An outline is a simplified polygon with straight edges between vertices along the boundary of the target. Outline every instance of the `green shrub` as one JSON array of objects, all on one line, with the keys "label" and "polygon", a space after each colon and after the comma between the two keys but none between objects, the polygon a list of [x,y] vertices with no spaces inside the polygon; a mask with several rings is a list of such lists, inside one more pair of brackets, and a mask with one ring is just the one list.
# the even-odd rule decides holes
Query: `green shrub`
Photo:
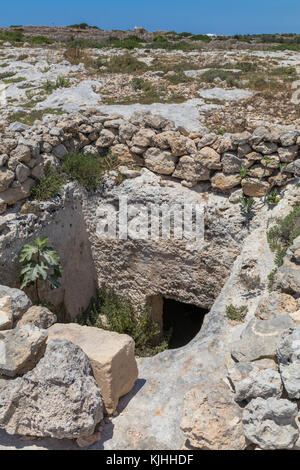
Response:
[{"label": "green shrub", "polygon": [[29,39],[30,38],[28,38],[32,44],[37,45],[51,44],[54,43],[54,40],[40,35],[41,36],[36,36]]},{"label": "green shrub", "polygon": [[205,72],[199,77],[201,81],[208,83],[212,83],[216,78],[220,78],[222,81],[226,81],[227,85],[230,86],[237,86],[237,82],[235,77],[234,74],[229,71],[225,70],[216,69],[212,69]]},{"label": "green shrub", "polygon": [[236,307],[232,304],[228,305],[230,306],[226,306],[226,317],[230,319],[230,320],[242,322],[244,320],[246,316],[248,311],[248,307],[244,305],[240,307]]},{"label": "green shrub", "polygon": [[271,228],[267,233],[267,238],[270,248],[272,252],[276,252],[281,249],[290,247],[296,237],[300,235],[300,205],[296,205],[292,211],[287,216],[280,220],[278,220],[276,225]]},{"label": "green shrub", "polygon": [[112,73],[121,73],[144,72],[149,68],[146,64],[133,57],[128,53],[122,55],[113,57],[110,59],[106,65],[107,68],[107,72]]},{"label": "green shrub", "polygon": [[81,314],[76,320],[79,324],[97,327],[103,329],[131,336],[135,340],[136,354],[139,356],[152,356],[168,348],[169,335],[165,336],[157,345],[160,331],[158,324],[154,323],[151,317],[151,310],[149,307],[143,308],[134,308],[130,299],[126,297],[119,296],[112,291],[107,292],[99,290],[96,298],[91,303],[87,311]]},{"label": "green shrub", "polygon": [[64,177],[59,170],[52,166],[48,165],[45,170],[45,172],[41,179],[31,190],[31,195],[35,200],[42,201],[48,200],[58,195],[64,185],[68,180]]},{"label": "green shrub", "polygon": [[95,191],[101,187],[102,183],[102,176],[104,172],[116,168],[117,164],[117,158],[107,153],[106,155],[96,154],[90,154],[86,155],[82,153],[70,152],[64,156],[62,163],[61,169],[66,175],[91,191]]}]

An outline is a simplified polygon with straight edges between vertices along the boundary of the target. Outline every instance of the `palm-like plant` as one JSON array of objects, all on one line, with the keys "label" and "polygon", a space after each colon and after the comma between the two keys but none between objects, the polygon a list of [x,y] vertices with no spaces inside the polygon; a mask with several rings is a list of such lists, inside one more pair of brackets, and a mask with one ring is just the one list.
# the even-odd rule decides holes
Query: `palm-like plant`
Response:
[{"label": "palm-like plant", "polygon": [[33,245],[27,244],[22,248],[19,258],[19,261],[22,265],[20,276],[21,278],[21,289],[35,284],[35,289],[38,303],[40,303],[40,299],[38,282],[43,281],[49,283],[51,288],[54,289],[60,287],[59,278],[61,279],[62,271],[59,254],[49,245],[50,241],[48,237],[41,240],[38,236]]}]

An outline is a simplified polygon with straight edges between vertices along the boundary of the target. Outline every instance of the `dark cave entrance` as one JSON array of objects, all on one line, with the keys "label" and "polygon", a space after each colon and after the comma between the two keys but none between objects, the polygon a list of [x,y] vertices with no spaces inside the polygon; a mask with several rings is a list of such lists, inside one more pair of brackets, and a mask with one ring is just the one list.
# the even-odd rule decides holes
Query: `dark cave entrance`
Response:
[{"label": "dark cave entrance", "polygon": [[169,343],[169,349],[174,349],[182,347],[186,345],[197,335],[201,328],[206,314],[208,313],[208,310],[189,304],[184,303],[171,299],[163,298],[163,328],[164,334],[172,329],[171,337]]},{"label": "dark cave entrance", "polygon": [[[173,299],[166,298],[161,295],[154,295],[147,298],[147,304],[151,309],[152,320],[159,325],[161,333],[169,333],[172,330],[168,349],[176,349],[187,345],[199,332],[202,326],[205,316],[209,310],[198,307],[194,305],[180,302]],[[162,334],[160,334],[158,340],[162,339]]]}]

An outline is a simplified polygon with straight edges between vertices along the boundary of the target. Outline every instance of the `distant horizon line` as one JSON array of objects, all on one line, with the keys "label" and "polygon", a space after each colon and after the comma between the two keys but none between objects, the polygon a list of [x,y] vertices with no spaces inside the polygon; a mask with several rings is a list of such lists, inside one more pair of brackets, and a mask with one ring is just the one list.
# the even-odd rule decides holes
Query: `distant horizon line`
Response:
[{"label": "distant horizon line", "polygon": [[126,29],[116,28],[106,28],[99,26],[95,24],[89,24],[83,21],[79,23],[67,24],[53,24],[55,23],[47,24],[36,24],[4,25],[0,25],[1,28],[22,27],[69,27],[75,24],[81,24],[85,23],[92,27],[96,27],[100,30],[107,31],[124,31],[122,32],[130,31],[134,31],[135,28],[143,28],[151,33],[156,32],[169,32],[173,31],[179,34],[184,33],[189,33],[194,35],[199,34],[207,35],[210,34],[214,34],[218,36],[225,36],[244,35],[242,36],[251,35],[260,35],[264,34],[269,35],[296,35],[300,34],[300,32],[293,32],[289,31],[279,32],[278,31],[274,32],[236,32],[229,34],[230,33],[208,32],[205,33],[201,32],[194,32],[186,30],[178,31],[170,29],[155,29],[151,30],[144,26],[137,26],[130,28]]}]

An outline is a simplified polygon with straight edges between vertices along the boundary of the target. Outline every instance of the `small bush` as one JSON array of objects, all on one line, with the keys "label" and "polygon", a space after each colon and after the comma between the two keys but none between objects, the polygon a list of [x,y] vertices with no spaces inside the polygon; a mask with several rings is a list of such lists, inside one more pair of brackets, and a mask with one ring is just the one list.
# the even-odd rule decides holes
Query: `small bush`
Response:
[{"label": "small bush", "polygon": [[124,55],[116,56],[111,58],[106,65],[108,73],[123,73],[142,72],[147,71],[148,67],[145,63],[140,61],[129,54],[122,54]]},{"label": "small bush", "polygon": [[160,330],[158,325],[154,323],[151,317],[151,311],[149,307],[143,309],[139,307],[136,309],[129,298],[119,296],[112,291],[107,292],[99,290],[96,299],[92,301],[89,309],[77,318],[77,322],[82,325],[92,326],[122,334],[126,334],[132,337],[135,341],[136,353],[139,356],[152,356],[167,349],[169,337],[167,334],[158,345],[157,341]]},{"label": "small bush", "polygon": [[101,187],[102,183],[102,176],[104,172],[116,168],[117,164],[117,158],[109,154],[105,155],[95,154],[85,155],[81,153],[71,152],[64,156],[61,169],[66,175],[91,191],[95,191]]},{"label": "small bush", "polygon": [[226,317],[230,319],[230,320],[242,322],[245,318],[247,314],[248,310],[248,307],[246,306],[236,307],[232,304],[228,305],[230,306],[226,306]]},{"label": "small bush", "polygon": [[204,82],[211,83],[217,78],[219,78],[223,81],[226,81],[227,85],[230,86],[237,86],[237,82],[234,75],[230,72],[225,70],[213,69],[212,69],[205,72],[200,76],[200,80]]},{"label": "small bush", "polygon": [[52,166],[48,165],[46,168],[45,173],[42,177],[40,181],[33,187],[31,191],[31,195],[35,200],[42,201],[48,200],[58,195],[64,185],[68,180],[64,177],[59,170]]}]

